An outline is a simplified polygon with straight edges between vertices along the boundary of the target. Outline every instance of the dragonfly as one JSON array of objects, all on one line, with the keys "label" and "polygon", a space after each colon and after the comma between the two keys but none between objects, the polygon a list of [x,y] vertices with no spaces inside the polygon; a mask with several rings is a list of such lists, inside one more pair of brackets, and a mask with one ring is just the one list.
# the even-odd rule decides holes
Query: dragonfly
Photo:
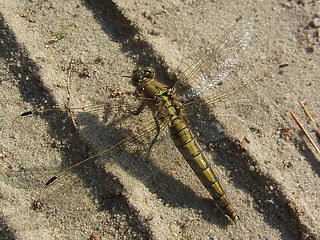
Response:
[{"label": "dragonfly", "polygon": [[[132,73],[131,81],[139,95],[139,100],[141,104],[136,111],[128,110],[132,115],[140,115],[147,106],[151,110],[153,117],[152,121],[141,125],[141,130],[137,130],[125,137],[109,148],[77,163],[59,172],[45,183],[45,187],[49,185],[57,179],[74,168],[84,163],[92,160],[102,155],[106,155],[106,158],[116,157],[124,149],[129,150],[136,149],[138,144],[141,140],[146,139],[150,136],[154,137],[150,145],[149,152],[156,141],[161,131],[168,129],[174,144],[187,162],[193,171],[210,194],[217,205],[225,215],[235,222],[239,221],[239,216],[226,193],[204,149],[199,143],[196,137],[190,128],[188,118],[188,109],[204,104],[212,104],[239,93],[250,84],[262,78],[267,76],[269,72],[264,73],[247,80],[237,89],[219,95],[210,95],[202,99],[198,97],[207,89],[203,87],[203,83],[207,86],[216,85],[229,76],[235,67],[241,52],[243,52],[248,44],[249,34],[245,24],[241,24],[243,17],[238,17],[228,29],[211,47],[210,51],[199,61],[191,65],[183,72],[178,76],[176,81],[171,87],[157,80],[154,67],[144,66],[135,68]],[[23,113],[21,116],[26,116],[38,113],[45,113],[46,110],[36,110]],[[103,110],[104,107],[95,107],[91,108],[79,108],[83,111],[96,111]],[[137,104],[123,106],[129,109]],[[286,66],[286,64],[278,66],[281,68]],[[69,108],[64,110],[78,110]],[[119,103],[113,106],[118,107]]]}]

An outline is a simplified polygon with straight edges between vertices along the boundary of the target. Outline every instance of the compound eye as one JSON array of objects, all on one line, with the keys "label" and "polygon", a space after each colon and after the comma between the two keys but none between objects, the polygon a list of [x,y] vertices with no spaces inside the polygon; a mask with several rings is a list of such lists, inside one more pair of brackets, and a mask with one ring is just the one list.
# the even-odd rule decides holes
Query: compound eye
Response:
[{"label": "compound eye", "polygon": [[143,69],[145,77],[148,78],[153,77],[155,74],[155,72],[153,68],[151,67],[144,67]]},{"label": "compound eye", "polygon": [[145,67],[142,69],[146,72],[154,72],[154,69],[151,67]]},{"label": "compound eye", "polygon": [[140,80],[142,76],[144,71],[143,71],[141,67],[134,69],[132,74],[131,81],[134,86],[135,86],[139,83],[139,79]]},{"label": "compound eye", "polygon": [[141,85],[142,82],[145,82],[155,77],[155,72],[153,68],[151,67],[139,67],[135,69],[134,69],[132,74],[131,81],[134,86],[138,86]]}]

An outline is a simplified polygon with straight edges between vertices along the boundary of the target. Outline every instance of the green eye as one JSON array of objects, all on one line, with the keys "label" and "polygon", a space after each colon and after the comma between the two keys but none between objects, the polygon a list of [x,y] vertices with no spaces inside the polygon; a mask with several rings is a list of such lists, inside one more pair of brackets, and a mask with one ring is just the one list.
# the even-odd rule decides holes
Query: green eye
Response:
[{"label": "green eye", "polygon": [[131,79],[132,83],[134,86],[141,85],[154,77],[155,73],[154,69],[151,67],[139,67],[135,69],[134,68]]},{"label": "green eye", "polygon": [[152,67],[144,67],[142,68],[145,73],[155,74],[153,73],[155,72],[154,69]]}]

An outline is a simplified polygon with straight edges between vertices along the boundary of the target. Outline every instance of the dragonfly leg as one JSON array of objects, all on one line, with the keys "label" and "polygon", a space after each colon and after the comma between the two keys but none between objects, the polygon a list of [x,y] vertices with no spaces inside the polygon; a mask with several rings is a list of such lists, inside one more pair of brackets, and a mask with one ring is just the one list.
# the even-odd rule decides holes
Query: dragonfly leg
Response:
[{"label": "dragonfly leg", "polygon": [[148,161],[149,157],[150,156],[153,145],[156,143],[157,139],[159,136],[161,129],[159,122],[156,119],[155,124],[156,122],[156,128],[157,132],[150,145],[148,149],[148,151],[147,155],[145,159],[145,161]]},{"label": "dragonfly leg", "polygon": [[142,112],[146,105],[145,102],[142,102],[141,104],[136,111],[133,111],[129,109],[128,110],[132,115],[136,115],[136,116],[140,114]]}]

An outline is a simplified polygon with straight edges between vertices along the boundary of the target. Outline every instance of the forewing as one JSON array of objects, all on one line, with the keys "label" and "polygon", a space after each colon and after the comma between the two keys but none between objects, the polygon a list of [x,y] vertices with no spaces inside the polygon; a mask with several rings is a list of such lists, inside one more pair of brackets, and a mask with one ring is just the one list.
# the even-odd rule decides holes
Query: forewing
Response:
[{"label": "forewing", "polygon": [[[80,164],[97,159],[99,157],[105,162],[109,162],[116,163],[120,162],[124,163],[121,159],[124,154],[133,154],[144,158],[148,153],[150,145],[158,130],[150,111],[144,111],[138,116],[134,116],[129,112],[134,110],[141,104],[140,100],[135,102],[116,99],[109,99],[108,104],[98,104],[89,106],[74,108],[62,108],[48,109],[29,111],[22,116],[16,119],[14,126],[19,128],[19,121],[33,121],[34,115],[38,115],[45,118],[49,115],[53,116],[55,119],[61,116],[61,127],[56,131],[63,131],[65,121],[67,115],[64,112],[71,114],[75,121],[79,133],[86,142],[93,147],[95,154],[88,158],[67,168],[63,169],[55,176],[48,180],[48,184]],[[28,129],[29,134],[42,134],[36,133],[36,129]],[[69,164],[65,163],[64,167]]]},{"label": "forewing", "polygon": [[226,30],[222,36],[216,40],[214,44],[207,49],[204,57],[199,61],[188,67],[178,79],[179,79],[176,85],[178,94],[185,85],[190,86],[193,93],[198,96],[204,91],[210,91],[210,89],[223,81],[236,67],[242,54],[249,44],[251,28],[251,23],[250,19],[237,18],[227,31]]}]

